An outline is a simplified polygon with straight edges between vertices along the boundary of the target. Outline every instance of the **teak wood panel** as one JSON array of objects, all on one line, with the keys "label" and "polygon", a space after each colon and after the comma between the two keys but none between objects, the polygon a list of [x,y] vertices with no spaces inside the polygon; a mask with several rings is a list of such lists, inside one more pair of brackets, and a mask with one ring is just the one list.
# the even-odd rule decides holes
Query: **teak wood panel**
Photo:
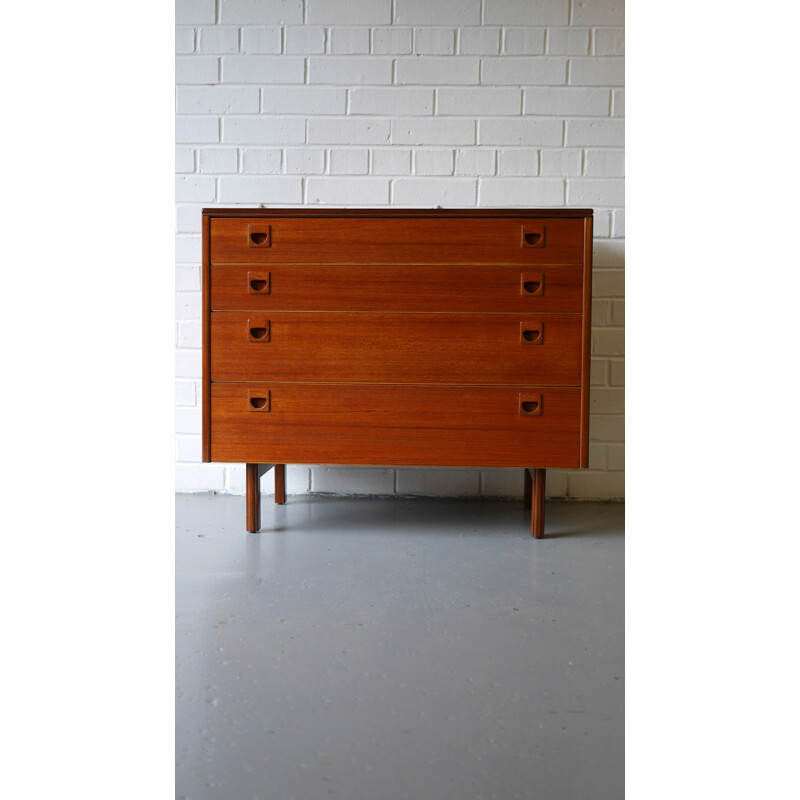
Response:
[{"label": "teak wood panel", "polygon": [[[531,463],[563,468],[577,468],[579,461],[580,389],[572,388],[525,387],[292,384],[271,383],[211,384],[211,457],[216,462],[368,464],[492,467],[525,467]],[[519,412],[522,400],[536,398],[542,413],[524,415]],[[268,410],[252,411],[251,401],[269,398]]]},{"label": "teak wood panel", "polygon": [[211,381],[307,381],[330,382],[521,384],[579,386],[581,374],[581,315],[463,314],[389,314],[322,312],[216,312],[210,314]]},{"label": "teak wood panel", "polygon": [[251,265],[220,265],[211,267],[211,308],[217,310],[267,310],[434,311],[477,311],[582,313],[582,267],[521,266],[357,265],[271,264],[261,268]]},{"label": "teak wood panel", "polygon": [[583,262],[583,218],[555,218],[533,219],[524,217],[488,219],[477,216],[473,218],[294,218],[254,216],[245,218],[211,217],[210,260],[212,264],[233,264],[306,263],[311,260],[318,263],[404,264],[408,263],[467,264],[490,263],[568,265],[580,266]]}]

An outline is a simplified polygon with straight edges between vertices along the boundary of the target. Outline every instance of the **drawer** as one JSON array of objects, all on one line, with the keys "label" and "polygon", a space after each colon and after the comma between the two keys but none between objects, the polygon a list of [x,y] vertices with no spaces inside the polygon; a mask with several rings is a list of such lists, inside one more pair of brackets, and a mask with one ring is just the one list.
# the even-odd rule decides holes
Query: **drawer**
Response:
[{"label": "drawer", "polygon": [[253,383],[211,384],[211,460],[227,462],[416,465],[483,467],[491,466],[522,467],[545,464],[551,467],[572,468],[579,467],[580,389],[514,386],[433,386]]},{"label": "drawer", "polygon": [[415,265],[355,265],[271,264],[266,267],[224,265],[211,267],[210,290],[211,308],[217,310],[248,310],[455,311],[552,312],[581,313],[583,267],[457,266]]},{"label": "drawer", "polygon": [[388,218],[309,218],[265,217],[237,218],[211,217],[210,222],[210,261],[214,264],[329,263],[391,264],[426,263],[477,264],[481,263],[583,265],[584,220],[580,218]]},{"label": "drawer", "polygon": [[462,314],[458,313],[385,314],[324,312],[214,312],[210,314],[210,377],[212,381],[294,381],[408,383],[532,384],[578,386],[581,372],[581,315]]}]

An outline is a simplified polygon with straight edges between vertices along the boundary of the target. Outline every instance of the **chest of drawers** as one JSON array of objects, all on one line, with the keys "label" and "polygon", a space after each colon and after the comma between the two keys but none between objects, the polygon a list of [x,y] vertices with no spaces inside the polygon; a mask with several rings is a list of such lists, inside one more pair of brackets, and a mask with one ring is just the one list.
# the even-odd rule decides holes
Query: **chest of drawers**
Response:
[{"label": "chest of drawers", "polygon": [[284,477],[286,463],[523,468],[526,506],[532,508],[532,534],[539,539],[544,533],[545,469],[587,467],[591,286],[592,210],[369,210],[319,209],[204,209],[203,214],[203,461],[247,463],[247,530],[260,528],[260,477],[267,468],[276,468],[276,502],[285,502]]}]

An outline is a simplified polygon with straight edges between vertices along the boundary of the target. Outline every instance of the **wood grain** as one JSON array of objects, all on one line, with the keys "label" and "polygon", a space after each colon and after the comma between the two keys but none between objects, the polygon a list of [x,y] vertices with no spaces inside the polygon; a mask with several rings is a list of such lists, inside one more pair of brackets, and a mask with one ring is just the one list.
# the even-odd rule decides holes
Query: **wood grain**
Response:
[{"label": "wood grain", "polygon": [[[257,318],[245,312],[212,312],[211,317],[211,381],[237,381],[260,380],[388,383],[523,383],[574,386],[580,385],[581,357],[581,318],[577,315],[551,315],[538,318],[511,314],[406,314],[269,312],[257,321],[269,323],[269,341],[249,341],[250,322]],[[521,344],[520,323],[539,324],[543,329],[542,345]]]},{"label": "wood grain", "polygon": [[[537,387],[543,398],[542,416],[519,415],[519,386],[430,386],[274,383],[212,383],[212,456],[215,461],[240,462],[515,467],[533,463],[571,469],[579,464],[579,389]],[[252,414],[247,411],[249,391],[270,391],[271,407],[270,414]]]}]

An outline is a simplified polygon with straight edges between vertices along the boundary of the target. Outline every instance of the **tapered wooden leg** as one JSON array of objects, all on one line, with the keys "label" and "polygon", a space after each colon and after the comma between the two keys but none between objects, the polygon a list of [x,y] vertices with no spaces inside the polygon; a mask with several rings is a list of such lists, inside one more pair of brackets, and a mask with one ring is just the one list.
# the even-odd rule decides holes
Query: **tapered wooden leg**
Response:
[{"label": "tapered wooden leg", "polygon": [[246,527],[248,532],[258,532],[260,528],[260,476],[259,464],[246,463]]},{"label": "tapered wooden leg", "polygon": [[524,469],[524,508],[531,509],[532,487],[532,481],[530,473],[528,469]]},{"label": "tapered wooden leg", "polygon": [[545,500],[545,485],[546,469],[531,469],[532,486],[532,503],[531,526],[531,533],[534,538],[544,538]]},{"label": "tapered wooden leg", "polygon": [[285,489],[285,464],[277,464],[275,467],[275,503],[280,504],[285,504],[286,500]]}]

